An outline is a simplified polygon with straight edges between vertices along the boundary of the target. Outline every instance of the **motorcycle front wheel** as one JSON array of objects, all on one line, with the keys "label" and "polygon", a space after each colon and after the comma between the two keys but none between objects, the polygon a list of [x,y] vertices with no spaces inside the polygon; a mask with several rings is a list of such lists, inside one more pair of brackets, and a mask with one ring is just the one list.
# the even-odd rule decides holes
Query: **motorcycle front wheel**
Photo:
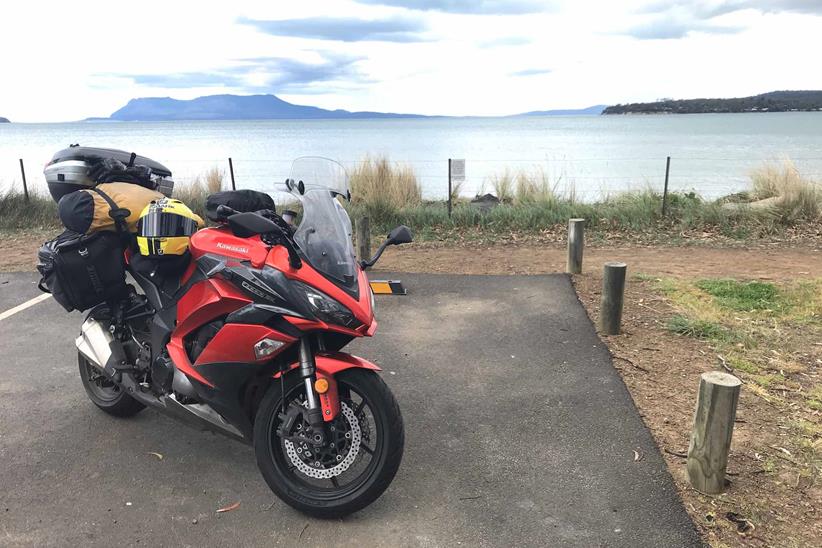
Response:
[{"label": "motorcycle front wheel", "polygon": [[[336,420],[326,423],[327,441],[321,448],[301,439],[299,433],[309,427],[300,412],[306,405],[304,385],[295,373],[285,378],[285,398],[279,381],[273,382],[257,411],[254,428],[254,445],[258,466],[265,480],[274,493],[290,506],[315,517],[334,518],[345,516],[368,506],[386,490],[399,468],[404,446],[404,428],[398,404],[387,386],[375,372],[361,369],[349,369],[336,376],[341,410]],[[293,424],[290,439],[281,438],[282,426],[289,415],[297,420]]]}]

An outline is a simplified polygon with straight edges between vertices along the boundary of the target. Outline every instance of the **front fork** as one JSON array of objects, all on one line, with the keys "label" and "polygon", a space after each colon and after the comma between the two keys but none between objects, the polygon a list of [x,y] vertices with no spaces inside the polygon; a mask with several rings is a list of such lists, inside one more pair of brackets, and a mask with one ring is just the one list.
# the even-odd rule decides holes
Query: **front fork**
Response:
[{"label": "front fork", "polygon": [[[315,382],[317,377],[316,364],[313,350],[311,343],[310,336],[306,335],[300,339],[299,356],[299,371],[304,383],[306,395],[307,409],[307,419],[312,431],[312,442],[316,445],[322,445],[325,441],[326,434],[325,430],[322,407],[320,403],[318,395],[315,389]],[[321,345],[321,340],[317,342]]]}]

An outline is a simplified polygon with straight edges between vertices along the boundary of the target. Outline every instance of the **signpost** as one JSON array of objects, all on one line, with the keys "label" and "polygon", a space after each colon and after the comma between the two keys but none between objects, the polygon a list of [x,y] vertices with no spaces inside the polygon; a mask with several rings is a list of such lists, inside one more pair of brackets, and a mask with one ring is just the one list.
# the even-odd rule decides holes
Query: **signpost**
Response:
[{"label": "signpost", "polygon": [[448,215],[451,216],[452,208],[452,183],[462,183],[465,179],[465,159],[449,159],[448,162],[449,169],[448,180]]}]

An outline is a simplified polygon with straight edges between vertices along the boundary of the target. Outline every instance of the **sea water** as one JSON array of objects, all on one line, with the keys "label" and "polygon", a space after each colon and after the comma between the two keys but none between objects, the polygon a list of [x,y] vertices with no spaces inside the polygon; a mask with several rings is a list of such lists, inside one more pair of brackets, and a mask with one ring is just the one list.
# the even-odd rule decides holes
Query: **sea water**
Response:
[{"label": "sea water", "polygon": [[292,159],[307,154],[334,158],[350,169],[367,157],[388,156],[392,161],[408,164],[415,170],[426,198],[443,198],[448,192],[448,158],[466,159],[464,196],[492,190],[493,179],[507,172],[541,173],[558,192],[574,193],[578,199],[593,200],[625,190],[651,187],[661,190],[665,179],[666,157],[671,156],[670,189],[696,192],[709,199],[744,189],[748,185],[750,171],[766,161],[780,161],[788,156],[806,176],[822,180],[822,112],[629,116],[556,116],[550,117],[317,120],[118,122],[87,122],[48,124],[0,124],[0,189],[21,188],[19,158],[24,159],[29,187],[45,189],[42,167],[56,151],[71,144],[119,148],[153,158],[171,169],[178,184],[185,184],[212,167],[221,168],[229,182],[228,157],[233,159],[237,187],[270,190],[287,177]]}]

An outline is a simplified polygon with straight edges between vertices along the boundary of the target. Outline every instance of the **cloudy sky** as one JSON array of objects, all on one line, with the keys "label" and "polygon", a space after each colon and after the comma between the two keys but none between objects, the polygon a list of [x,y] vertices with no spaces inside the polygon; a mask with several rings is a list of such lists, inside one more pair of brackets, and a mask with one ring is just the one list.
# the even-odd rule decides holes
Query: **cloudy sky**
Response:
[{"label": "cloudy sky", "polygon": [[822,89],[822,76],[816,57],[822,48],[822,0],[348,0],[297,2],[231,0],[193,2],[142,0],[138,2],[63,0],[4,4],[0,40],[0,115],[18,121],[61,121],[108,115],[134,97],[165,96],[188,98],[217,93],[255,94],[272,93],[292,102],[330,108],[456,115],[495,115],[537,110],[673,98],[744,96],[777,89]]}]

